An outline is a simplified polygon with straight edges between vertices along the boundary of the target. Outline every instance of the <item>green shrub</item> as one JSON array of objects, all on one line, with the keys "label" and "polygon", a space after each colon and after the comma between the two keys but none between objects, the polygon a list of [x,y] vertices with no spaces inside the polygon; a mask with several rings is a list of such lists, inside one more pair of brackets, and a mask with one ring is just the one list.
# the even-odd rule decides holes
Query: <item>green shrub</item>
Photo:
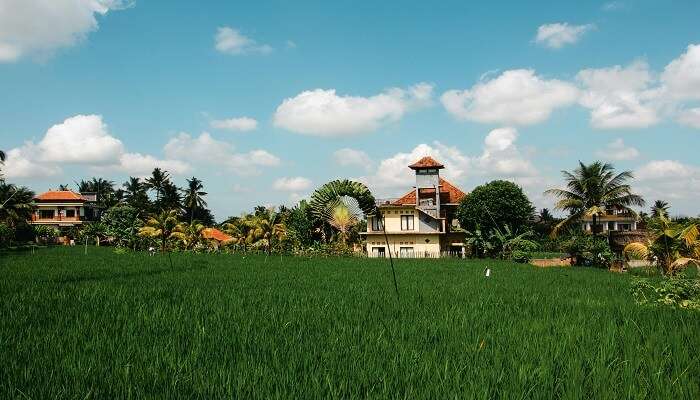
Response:
[{"label": "green shrub", "polygon": [[700,310],[700,281],[696,279],[689,279],[673,277],[671,278],[656,280],[637,278],[632,282],[631,289],[632,294],[637,304],[644,305],[662,305],[681,308]]},{"label": "green shrub", "polygon": [[0,223],[0,247],[3,247],[8,246],[13,239],[14,237],[14,231],[7,225],[3,223]]},{"label": "green shrub", "polygon": [[562,250],[569,254],[575,261],[575,265],[584,266],[595,266],[608,268],[611,264],[615,256],[608,244],[606,239],[601,237],[587,234],[572,236],[567,240],[562,243]]}]

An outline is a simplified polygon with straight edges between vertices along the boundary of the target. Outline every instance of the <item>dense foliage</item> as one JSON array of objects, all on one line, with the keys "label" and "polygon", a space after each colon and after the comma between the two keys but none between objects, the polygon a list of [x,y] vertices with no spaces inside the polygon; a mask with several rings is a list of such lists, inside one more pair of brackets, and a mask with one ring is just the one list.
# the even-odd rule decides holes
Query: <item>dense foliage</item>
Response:
[{"label": "dense foliage", "polygon": [[508,226],[515,231],[524,232],[531,226],[534,215],[534,209],[530,201],[521,188],[513,182],[497,180],[478,186],[461,201],[457,213],[457,217],[462,228],[468,231],[472,231],[479,227],[481,231],[488,234]]}]

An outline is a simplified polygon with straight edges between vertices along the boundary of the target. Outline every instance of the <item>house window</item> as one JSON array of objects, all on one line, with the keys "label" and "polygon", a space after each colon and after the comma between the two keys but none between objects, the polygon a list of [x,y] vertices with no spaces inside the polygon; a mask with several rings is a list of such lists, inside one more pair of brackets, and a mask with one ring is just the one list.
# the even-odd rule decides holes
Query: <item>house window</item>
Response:
[{"label": "house window", "polygon": [[70,209],[65,211],[65,216],[68,218],[74,218],[75,216],[75,210],[70,210]]},{"label": "house window", "polygon": [[54,210],[40,210],[40,218],[43,219],[53,219],[54,217]]},{"label": "house window", "polygon": [[618,223],[618,230],[623,231],[630,231],[631,229],[631,224],[623,223],[624,224]]},{"label": "house window", "polygon": [[615,230],[615,223],[613,222],[608,222],[608,230],[613,231]]},{"label": "house window", "polygon": [[414,255],[414,251],[413,247],[400,247],[400,258],[412,258]]},{"label": "house window", "polygon": [[412,215],[402,215],[401,218],[401,230],[414,230],[414,216]]},{"label": "house window", "polygon": [[372,253],[373,257],[377,257],[382,258],[386,256],[385,253],[385,248],[383,247],[373,247],[372,249]]},{"label": "house window", "polygon": [[372,230],[375,231],[379,231],[383,230],[383,226],[379,217],[373,217],[372,220]]}]

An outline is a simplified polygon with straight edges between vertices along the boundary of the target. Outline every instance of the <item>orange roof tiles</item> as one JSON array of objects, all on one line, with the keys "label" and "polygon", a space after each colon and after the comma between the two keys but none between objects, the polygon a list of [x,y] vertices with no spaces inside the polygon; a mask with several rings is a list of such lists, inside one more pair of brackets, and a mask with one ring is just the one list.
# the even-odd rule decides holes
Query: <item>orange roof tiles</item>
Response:
[{"label": "orange roof tiles", "polygon": [[[440,186],[440,200],[442,204],[451,203],[459,203],[466,194],[458,188],[443,178],[440,178],[439,182]],[[397,200],[392,203],[392,205],[416,205],[416,190],[413,189]],[[434,193],[434,189],[421,189],[421,193]]]},{"label": "orange roof tiles", "polygon": [[84,197],[78,193],[68,190],[66,191],[48,191],[39,195],[35,197],[35,200],[42,201],[68,201],[72,202],[76,201],[83,202],[87,200]]},{"label": "orange roof tiles", "polygon": [[425,156],[416,162],[408,166],[412,169],[433,168],[444,168],[444,165],[436,161],[436,160],[429,156]]},{"label": "orange roof tiles", "polygon": [[202,232],[202,236],[206,239],[213,239],[218,241],[221,242],[232,239],[232,236],[226,234],[215,228],[205,228]]}]

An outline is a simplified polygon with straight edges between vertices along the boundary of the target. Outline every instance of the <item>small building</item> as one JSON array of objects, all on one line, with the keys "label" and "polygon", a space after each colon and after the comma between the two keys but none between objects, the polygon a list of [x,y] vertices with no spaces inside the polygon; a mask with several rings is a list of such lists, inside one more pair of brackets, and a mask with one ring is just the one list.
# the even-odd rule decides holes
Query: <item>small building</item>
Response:
[{"label": "small building", "polygon": [[[464,243],[465,235],[456,218],[456,210],[465,193],[461,190],[440,176],[440,171],[445,166],[427,155],[408,167],[415,172],[415,186],[400,198],[379,200],[377,205],[383,217],[383,220],[375,216],[368,217],[367,231],[362,234],[366,236],[366,249],[369,257],[387,257],[387,251],[391,251],[393,256],[399,258],[429,258],[449,255],[454,256],[463,256],[465,252]],[[383,224],[386,225],[387,242],[384,235]]]},{"label": "small building", "polygon": [[79,226],[88,221],[92,221],[96,215],[96,210],[94,201],[89,194],[85,195],[68,190],[63,190],[55,191],[51,190],[34,197],[34,205],[35,209],[31,219],[30,223],[34,225],[47,225],[54,226],[60,229]]},{"label": "small building", "polygon": [[[605,214],[597,216],[598,232],[632,231],[637,230],[637,223],[639,218],[634,214],[620,208],[611,208],[606,210]],[[592,232],[593,224],[593,216],[581,218],[582,229],[588,232]]]}]

